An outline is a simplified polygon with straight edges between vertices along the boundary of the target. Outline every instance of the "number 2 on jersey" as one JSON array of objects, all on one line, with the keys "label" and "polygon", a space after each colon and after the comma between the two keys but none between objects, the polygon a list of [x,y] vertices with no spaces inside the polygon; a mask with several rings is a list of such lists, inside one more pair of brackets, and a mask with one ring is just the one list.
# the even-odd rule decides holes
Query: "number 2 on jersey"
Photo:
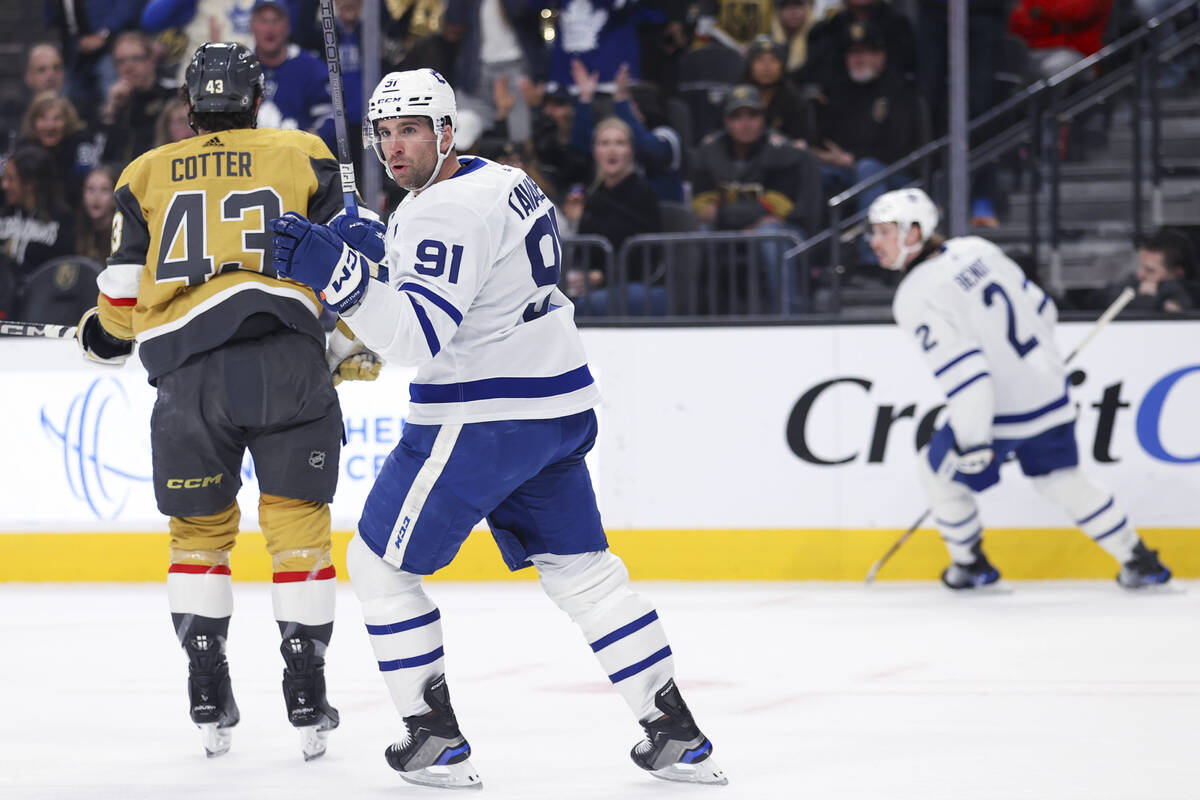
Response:
[{"label": "number 2 on jersey", "polygon": [[993,305],[993,297],[998,294],[1006,306],[1007,316],[1007,337],[1009,342],[1016,351],[1019,357],[1023,358],[1038,345],[1038,340],[1036,336],[1032,336],[1022,343],[1017,336],[1015,315],[1011,300],[1000,284],[993,282],[984,287],[982,298],[984,305],[989,307]]}]

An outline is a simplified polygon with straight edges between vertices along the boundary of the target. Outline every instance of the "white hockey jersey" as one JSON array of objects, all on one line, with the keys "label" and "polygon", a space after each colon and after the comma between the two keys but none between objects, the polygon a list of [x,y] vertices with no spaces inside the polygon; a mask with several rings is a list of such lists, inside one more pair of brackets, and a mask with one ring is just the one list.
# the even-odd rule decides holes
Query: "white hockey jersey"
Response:
[{"label": "white hockey jersey", "polygon": [[1058,312],[1052,300],[1025,276],[1019,267],[991,242],[976,236],[949,239],[941,250],[915,265],[901,282],[892,305],[897,325],[914,337],[914,341],[946,395],[951,425],[960,449],[975,446],[997,439],[1017,439],[1031,436],[1075,419],[1075,410],[1067,395],[1067,372],[1053,336]]},{"label": "white hockey jersey", "polygon": [[410,389],[409,421],[419,424],[464,423],[516,419],[543,419],[571,415],[595,406],[600,400],[573,317],[574,306],[557,288],[561,270],[561,241],[552,204],[525,172],[476,157],[460,157],[460,169],[453,176],[403,200],[390,217],[386,237],[387,287],[373,280],[358,307],[342,317],[364,343],[390,363],[420,367]]}]

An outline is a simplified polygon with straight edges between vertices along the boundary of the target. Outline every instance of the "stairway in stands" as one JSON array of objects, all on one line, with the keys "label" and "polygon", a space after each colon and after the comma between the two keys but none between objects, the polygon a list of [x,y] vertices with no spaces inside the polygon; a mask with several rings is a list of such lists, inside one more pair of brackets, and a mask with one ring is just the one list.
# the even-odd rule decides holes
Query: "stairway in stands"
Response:
[{"label": "stairway in stands", "polygon": [[[1134,103],[1128,95],[1108,110],[1103,109],[1078,124],[1082,127],[1069,138],[1072,155],[1061,165],[1060,204],[1060,252],[1062,260],[1062,288],[1067,291],[1102,287],[1134,271],[1135,256],[1133,198]],[[1161,100],[1162,128],[1161,150],[1163,167],[1161,221],[1155,218],[1148,157],[1143,157],[1142,216],[1143,232],[1151,232],[1160,225],[1200,226],[1200,89],[1190,86],[1184,90],[1165,93]],[[1029,255],[1029,213],[1028,192],[1018,179],[1001,182],[1015,183],[1008,195],[1008,207],[999,228],[972,230],[997,242],[1013,258],[1027,263]],[[1043,185],[1038,204],[1040,238],[1038,276],[1047,285],[1050,279],[1049,218],[1049,185]],[[1149,149],[1150,124],[1148,111],[1139,114],[1146,153]]]}]

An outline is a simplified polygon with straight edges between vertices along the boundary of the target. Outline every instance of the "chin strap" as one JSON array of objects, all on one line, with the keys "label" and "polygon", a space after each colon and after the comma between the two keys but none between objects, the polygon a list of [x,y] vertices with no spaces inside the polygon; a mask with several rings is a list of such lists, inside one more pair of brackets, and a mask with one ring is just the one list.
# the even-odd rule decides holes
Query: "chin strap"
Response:
[{"label": "chin strap", "polygon": [[912,228],[911,223],[898,233],[897,243],[898,245],[898,253],[895,261],[889,268],[893,270],[902,270],[906,267],[909,256],[920,251],[925,246],[925,241],[920,241],[916,244],[911,246],[904,245],[903,242],[907,237],[908,233]]},{"label": "chin strap", "polygon": [[428,188],[437,178],[445,160],[454,149],[453,134],[453,129],[449,148],[444,154],[440,148],[440,141],[445,129],[445,121],[436,123],[435,128],[435,141],[438,142],[438,158],[434,169],[425,184],[418,189],[414,190],[414,193],[418,193]]}]

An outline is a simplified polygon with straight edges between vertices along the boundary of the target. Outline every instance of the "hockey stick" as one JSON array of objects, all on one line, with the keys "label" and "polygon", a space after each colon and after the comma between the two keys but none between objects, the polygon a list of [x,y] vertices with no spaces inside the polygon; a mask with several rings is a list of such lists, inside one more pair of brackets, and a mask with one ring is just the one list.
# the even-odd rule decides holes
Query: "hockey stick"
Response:
[{"label": "hockey stick", "polygon": [[320,0],[319,8],[323,32],[324,53],[330,79],[330,91],[333,107],[335,131],[343,196],[346,214],[352,217],[359,217],[358,213],[354,167],[350,152],[347,127],[342,78],[334,15],[333,0]]},{"label": "hockey stick", "polygon": [[[1127,287],[1101,315],[1086,335],[1064,360],[1064,365],[1070,364],[1101,330],[1113,320],[1137,295],[1133,287]],[[904,544],[932,512],[927,508],[918,518],[871,567],[865,579],[867,585],[871,584],[882,567]]]},{"label": "hockey stick", "polygon": [[56,338],[73,338],[76,334],[76,327],[53,324],[0,320],[0,336]]}]

